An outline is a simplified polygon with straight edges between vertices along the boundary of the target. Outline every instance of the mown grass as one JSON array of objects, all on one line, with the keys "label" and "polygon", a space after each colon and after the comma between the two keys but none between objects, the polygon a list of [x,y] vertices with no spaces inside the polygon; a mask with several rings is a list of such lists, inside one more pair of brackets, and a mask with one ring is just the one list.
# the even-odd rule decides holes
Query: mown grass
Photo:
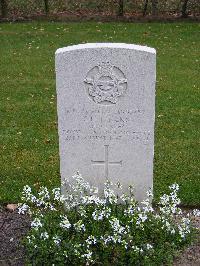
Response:
[{"label": "mown grass", "polygon": [[155,146],[154,189],[156,197],[165,192],[169,184],[176,182],[181,186],[181,197],[184,205],[196,205],[200,204],[200,128],[200,80],[199,76],[200,66],[200,25],[196,23],[174,23],[170,24],[154,23],[149,24],[113,23],[35,23],[11,24],[0,24],[0,76],[1,84],[0,97],[1,101],[0,110],[0,203],[18,202],[22,188],[25,184],[37,186],[44,185],[51,187],[60,184],[58,146],[54,60],[54,54],[56,49],[64,46],[86,42],[122,42],[146,45],[157,49],[157,80]]}]

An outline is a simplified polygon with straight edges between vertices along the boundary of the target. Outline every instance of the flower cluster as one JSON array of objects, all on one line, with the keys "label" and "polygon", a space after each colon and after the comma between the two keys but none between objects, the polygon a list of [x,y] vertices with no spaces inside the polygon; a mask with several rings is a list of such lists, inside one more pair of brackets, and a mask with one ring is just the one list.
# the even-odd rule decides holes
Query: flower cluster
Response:
[{"label": "flower cluster", "polygon": [[[140,204],[136,203],[131,186],[128,194],[123,194],[119,182],[116,186],[107,181],[101,195],[97,188],[90,186],[78,172],[70,181],[65,181],[63,185],[64,196],[59,188],[55,188],[51,192],[43,186],[38,193],[33,193],[30,187],[24,187],[22,199],[23,203],[19,206],[18,211],[21,215],[27,212],[32,216],[31,229],[25,241],[29,257],[32,263],[36,265],[48,264],[71,265],[88,265],[93,264],[118,265],[153,265],[155,257],[157,264],[160,258],[160,264],[167,262],[166,250],[174,251],[174,247],[179,248],[190,239],[192,232],[191,216],[184,217],[179,207],[180,201],[177,195],[179,188],[176,183],[169,187],[170,191],[169,195],[165,194],[160,198],[159,207],[155,210],[151,204],[153,196],[151,191],[147,191],[147,199]],[[194,210],[193,215],[200,216],[200,210]],[[168,247],[171,242],[171,249]],[[159,257],[154,255],[159,253]]]}]

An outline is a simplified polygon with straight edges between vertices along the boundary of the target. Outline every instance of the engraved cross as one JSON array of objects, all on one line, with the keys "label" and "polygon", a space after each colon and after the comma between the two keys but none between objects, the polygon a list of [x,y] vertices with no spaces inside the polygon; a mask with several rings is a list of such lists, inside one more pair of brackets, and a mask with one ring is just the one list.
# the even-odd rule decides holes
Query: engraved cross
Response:
[{"label": "engraved cross", "polygon": [[118,165],[122,166],[122,160],[117,162],[113,162],[111,161],[110,163],[109,158],[109,145],[104,145],[105,147],[105,160],[101,161],[97,161],[91,160],[92,164],[97,165],[105,165],[105,178],[108,179],[109,171],[109,165]]}]

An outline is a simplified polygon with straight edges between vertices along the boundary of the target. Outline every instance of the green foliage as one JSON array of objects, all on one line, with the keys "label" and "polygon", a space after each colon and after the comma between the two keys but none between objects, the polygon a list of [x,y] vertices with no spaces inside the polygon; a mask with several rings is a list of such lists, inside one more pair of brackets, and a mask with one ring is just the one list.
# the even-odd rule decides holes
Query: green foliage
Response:
[{"label": "green foliage", "polygon": [[[117,265],[162,265],[171,262],[174,252],[190,242],[192,237],[193,229],[190,216],[184,217],[180,208],[176,206],[181,203],[177,196],[177,192],[180,187],[176,184],[170,186],[170,194],[161,196],[158,209],[154,210],[151,205],[152,194],[149,190],[147,198],[139,207],[133,196],[131,186],[129,194],[123,194],[119,185],[115,185],[108,182],[104,185],[103,196],[99,198],[98,189],[90,186],[82,177],[80,174],[76,174],[70,181],[64,184],[66,192],[66,196],[61,195],[60,189],[53,189],[51,193],[44,187],[40,188],[39,193],[33,193],[29,186],[25,186],[22,199],[24,203],[19,207],[18,211],[23,214],[28,211],[32,218],[31,229],[24,241],[26,248],[28,261],[33,265]],[[200,215],[199,211],[195,209],[196,215]],[[113,192],[117,189],[118,193]]]},{"label": "green foliage", "polygon": [[26,23],[16,24],[0,24],[0,75],[1,85],[0,96],[1,100],[0,113],[1,124],[0,129],[0,202],[19,202],[20,191],[26,183],[36,187],[44,185],[50,188],[60,185],[59,167],[55,77],[54,56],[56,49],[69,45],[87,42],[119,42],[140,44],[156,48],[157,52],[156,117],[155,141],[154,180],[155,200],[165,192],[170,184],[176,182],[180,184],[180,195],[184,204],[195,205],[200,204],[200,177],[199,173],[200,157],[199,141],[200,137],[199,118],[199,92],[200,88],[199,75],[200,68],[199,59],[200,44],[199,35],[200,25],[196,23],[174,23],[170,24],[150,23],[144,24],[116,23]]}]

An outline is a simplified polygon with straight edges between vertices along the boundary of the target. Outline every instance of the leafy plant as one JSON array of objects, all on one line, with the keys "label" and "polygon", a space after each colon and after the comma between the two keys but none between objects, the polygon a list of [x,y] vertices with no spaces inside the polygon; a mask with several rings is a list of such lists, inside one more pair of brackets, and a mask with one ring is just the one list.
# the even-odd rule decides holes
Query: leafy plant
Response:
[{"label": "leafy plant", "polygon": [[[73,182],[65,181],[62,186],[66,191],[66,195],[62,195],[60,189],[56,188],[49,192],[46,187],[42,187],[38,193],[33,193],[29,186],[25,186],[23,190],[23,202],[18,209],[18,212],[22,214],[27,212],[32,216],[31,228],[29,233],[25,240],[25,244],[29,261],[34,265],[147,265],[160,265],[165,262],[169,262],[175,250],[190,242],[193,230],[192,229],[190,217],[182,217],[182,210],[177,206],[180,202],[177,193],[179,188],[177,184],[170,186],[170,195],[163,195],[160,199],[160,205],[157,211],[151,207],[152,191],[147,191],[147,199],[139,206],[134,197],[132,186],[127,194],[122,193],[121,189],[120,184],[114,185],[109,182],[105,183],[102,197],[98,196],[102,193],[83,179],[78,172],[73,178]],[[121,191],[115,194],[115,190]],[[199,211],[196,211],[196,215],[199,215]]]}]

